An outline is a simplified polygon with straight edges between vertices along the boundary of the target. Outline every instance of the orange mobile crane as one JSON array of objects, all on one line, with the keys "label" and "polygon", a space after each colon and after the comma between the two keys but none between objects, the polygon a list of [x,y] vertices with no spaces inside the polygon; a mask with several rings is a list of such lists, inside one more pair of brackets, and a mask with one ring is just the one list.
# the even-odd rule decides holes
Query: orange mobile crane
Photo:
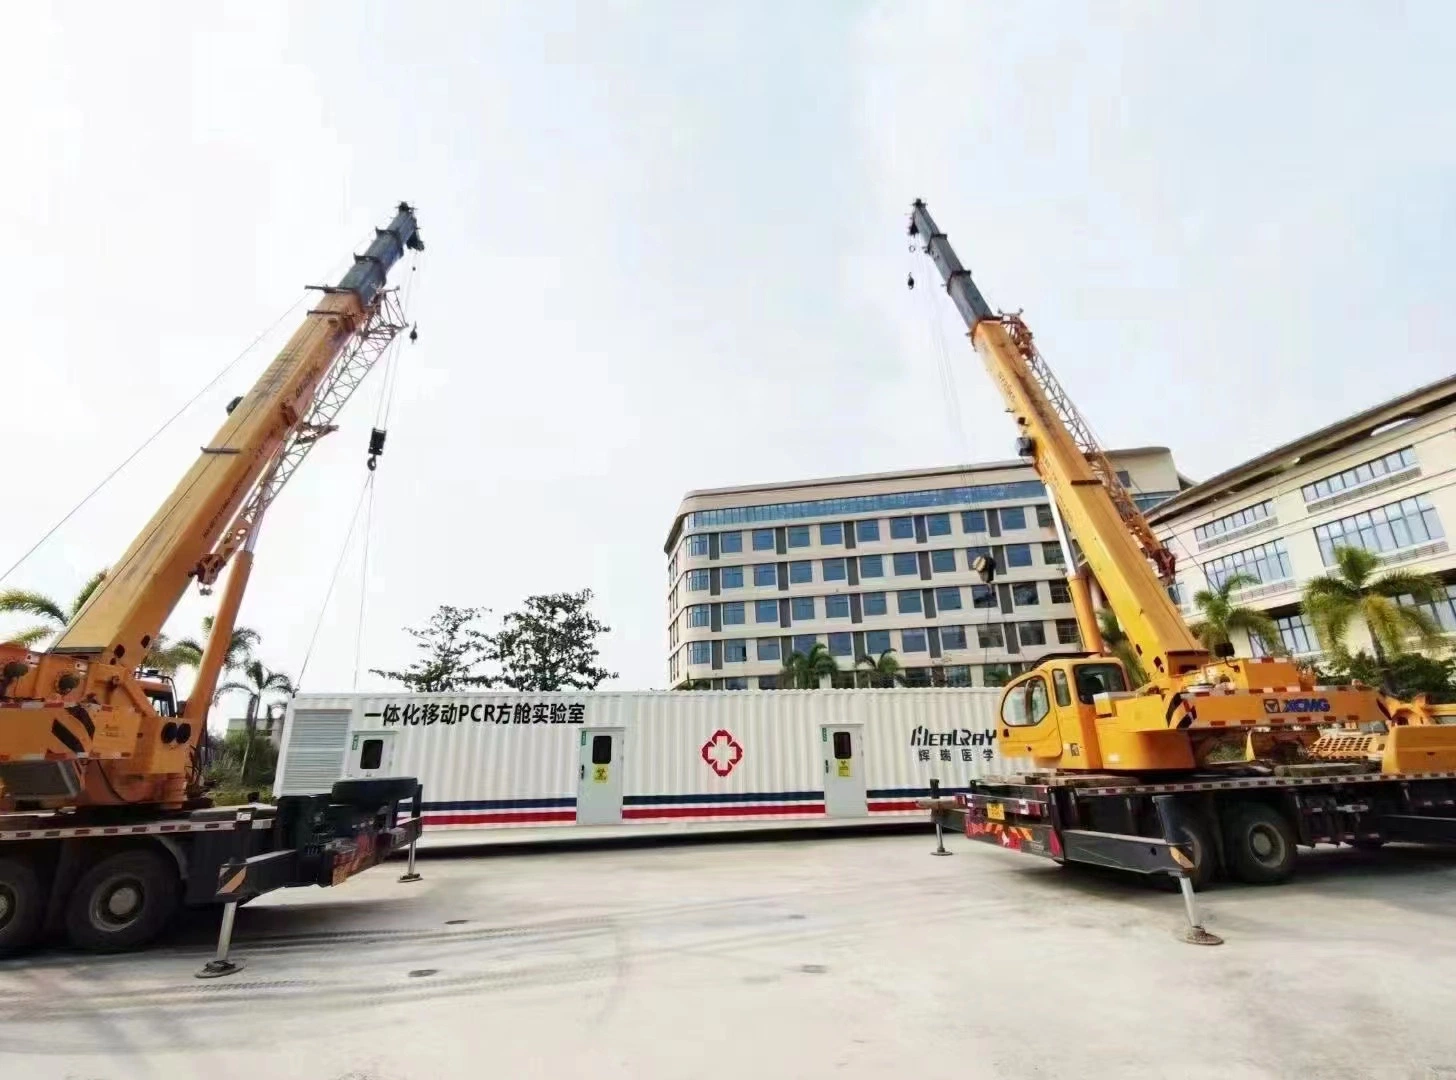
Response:
[{"label": "orange mobile crane", "polygon": [[[323,295],[248,393],[232,402],[221,428],[56,641],[44,653],[0,643],[0,954],[23,949],[46,931],[63,928],[73,945],[94,951],[141,946],[164,926],[179,904],[229,903],[226,928],[235,904],[282,886],[337,884],[418,838],[419,787],[413,778],[340,782],[330,793],[280,798],[275,805],[214,808],[204,792],[202,752],[207,716],[249,576],[261,518],[283,486],[405,324],[396,294],[385,286],[389,270],[407,249],[423,250],[414,210],[403,204],[337,286],[316,286]],[[191,581],[207,591],[232,564],[189,699],[177,702],[170,681],[138,668]],[[383,431],[371,433],[370,469],[383,446]]]},{"label": "orange mobile crane", "polygon": [[[1176,561],[1147,523],[1034,344],[1032,333],[1020,316],[994,313],[924,206],[914,202],[908,231],[930,256],[1018,427],[1017,447],[1048,488],[1083,641],[1090,653],[1053,656],[1004,687],[997,736],[1004,756],[1031,758],[1039,772],[978,783],[950,803],[933,799],[937,815],[974,838],[1063,861],[1096,863],[1149,873],[1178,873],[1180,852],[1194,885],[1225,872],[1254,883],[1284,880],[1292,871],[1297,846],[1324,843],[1378,844],[1390,839],[1456,843],[1456,746],[1455,709],[1397,700],[1366,686],[1319,686],[1287,659],[1234,659],[1231,647],[1212,656],[1188,627],[1168,593]],[[1135,688],[1120,662],[1104,654],[1086,576],[1091,573],[1151,678]],[[1067,533],[1080,544],[1086,567],[1079,566]],[[982,577],[994,575],[995,567],[981,557]]]}]

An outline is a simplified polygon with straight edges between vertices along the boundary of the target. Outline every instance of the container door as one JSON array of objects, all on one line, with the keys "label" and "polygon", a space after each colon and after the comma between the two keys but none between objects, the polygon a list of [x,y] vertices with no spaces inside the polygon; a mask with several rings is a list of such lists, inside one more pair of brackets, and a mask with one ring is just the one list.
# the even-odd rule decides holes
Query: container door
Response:
[{"label": "container door", "polygon": [[622,805],[624,750],[624,728],[582,728],[580,738],[579,781],[576,822],[583,825],[618,824],[622,818]]},{"label": "container door", "polygon": [[359,731],[352,734],[347,764],[347,775],[352,778],[383,777],[392,776],[394,744],[397,733],[392,731]]},{"label": "container door", "polygon": [[826,814],[831,817],[868,817],[865,769],[861,753],[863,742],[860,726],[837,725],[821,727],[821,742],[824,758],[824,781]]}]

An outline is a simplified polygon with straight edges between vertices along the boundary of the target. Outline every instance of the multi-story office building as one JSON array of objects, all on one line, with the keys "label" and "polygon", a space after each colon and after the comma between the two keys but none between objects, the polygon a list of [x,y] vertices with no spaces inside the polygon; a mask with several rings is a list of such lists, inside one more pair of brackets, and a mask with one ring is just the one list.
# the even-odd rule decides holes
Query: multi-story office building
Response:
[{"label": "multi-story office building", "polygon": [[[1288,443],[1179,493],[1148,516],[1180,561],[1177,594],[1186,617],[1197,619],[1192,597],[1208,583],[1217,585],[1236,572],[1256,580],[1233,595],[1237,603],[1262,609],[1274,619],[1285,647],[1297,657],[1318,653],[1320,645],[1298,606],[1304,582],[1333,568],[1335,546],[1359,546],[1379,554],[1383,565],[1437,573],[1448,582],[1445,600],[1429,609],[1448,633],[1456,632],[1456,554],[1450,546],[1448,531],[1456,522],[1456,378],[1449,378],[1401,396]],[[1348,642],[1351,650],[1369,646],[1365,627],[1352,625]],[[1262,652],[1264,644],[1237,637],[1235,648],[1243,655]]]},{"label": "multi-story office building", "polygon": [[[775,688],[786,657],[822,642],[839,663],[846,684],[859,658],[894,651],[911,684],[998,685],[1046,653],[1078,647],[1079,634],[1065,580],[1064,565],[1045,488],[1022,461],[689,492],[678,509],[667,540],[669,686],[699,683],[725,689]],[[1109,455],[1145,509],[1187,487],[1164,448],[1143,448]],[[999,571],[992,586],[983,585],[971,569],[971,560],[983,551],[994,555]]]}]

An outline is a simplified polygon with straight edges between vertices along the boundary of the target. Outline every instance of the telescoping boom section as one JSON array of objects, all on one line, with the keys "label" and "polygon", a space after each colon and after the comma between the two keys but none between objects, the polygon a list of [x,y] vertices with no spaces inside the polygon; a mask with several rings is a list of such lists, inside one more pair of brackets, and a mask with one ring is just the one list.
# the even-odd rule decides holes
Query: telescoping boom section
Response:
[{"label": "telescoping boom section", "polygon": [[[1008,684],[1002,696],[1000,733],[1005,753],[1030,756],[1039,767],[1082,772],[1137,773],[1190,770],[1206,765],[1216,749],[1238,744],[1246,761],[1261,759],[1276,749],[1286,757],[1292,743],[1305,756],[1335,758],[1392,774],[1456,769],[1456,726],[1440,726],[1439,718],[1450,709],[1397,700],[1368,687],[1318,685],[1288,660],[1212,657],[1185,623],[1167,591],[1174,560],[1121,487],[1079,414],[1037,351],[1030,330],[1020,316],[994,313],[921,200],[912,206],[909,230],[933,261],[1017,427],[1017,451],[1030,459],[1108,604],[1150,677],[1145,686],[1133,687],[1120,663],[1102,655],[1053,659]],[[1077,612],[1085,641],[1097,648],[1100,641],[1084,584]],[[1076,580],[1075,554],[1068,550],[1069,576]],[[1341,728],[1349,733],[1334,739],[1320,729]]]},{"label": "telescoping boom section", "polygon": [[[190,798],[189,778],[195,779],[194,750],[203,734],[220,661],[216,642],[227,639],[251,558],[251,532],[269,495],[311,441],[333,428],[319,421],[358,380],[361,357],[371,357],[400,329],[385,284],[390,270],[407,249],[423,249],[413,208],[403,205],[336,286],[326,286],[302,323],[248,393],[232,405],[225,421],[52,647],[42,654],[0,644],[0,808],[135,804],[177,807]],[[193,695],[180,714],[135,672],[190,582],[211,583],[229,558],[237,561]]]}]

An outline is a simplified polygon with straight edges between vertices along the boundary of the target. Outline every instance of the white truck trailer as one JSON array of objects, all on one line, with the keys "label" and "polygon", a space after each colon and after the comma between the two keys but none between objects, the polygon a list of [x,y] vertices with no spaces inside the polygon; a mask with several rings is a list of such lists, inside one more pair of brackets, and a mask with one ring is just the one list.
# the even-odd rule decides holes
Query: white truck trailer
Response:
[{"label": "white truck trailer", "polygon": [[928,795],[933,777],[947,794],[965,790],[976,779],[1028,767],[1024,761],[1002,761],[997,748],[994,689],[876,690],[298,695],[287,709],[276,791],[282,795],[328,791],[337,780],[412,775],[423,784],[425,831],[618,825],[624,828],[691,823],[810,824],[839,820],[890,821],[917,817],[916,799]]}]

